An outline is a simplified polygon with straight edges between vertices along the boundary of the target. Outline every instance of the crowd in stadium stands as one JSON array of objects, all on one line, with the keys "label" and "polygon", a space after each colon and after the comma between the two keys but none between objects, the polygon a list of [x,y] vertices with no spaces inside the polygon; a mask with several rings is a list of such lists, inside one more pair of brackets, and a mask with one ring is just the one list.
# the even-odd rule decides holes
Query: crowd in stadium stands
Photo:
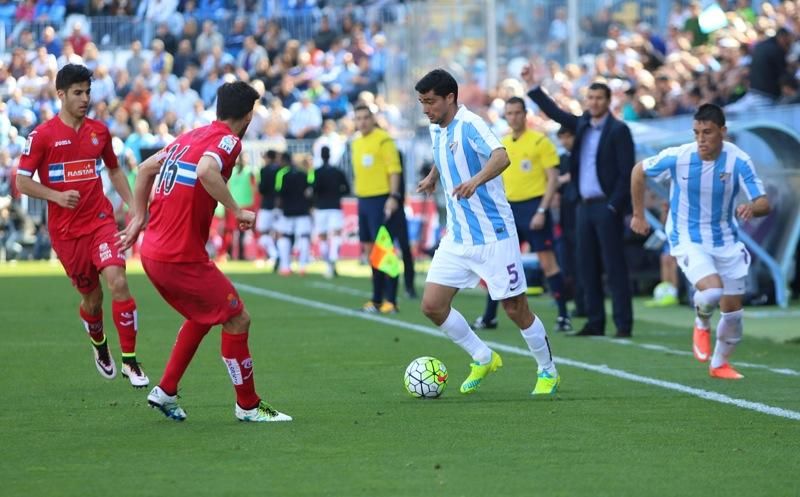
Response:
[{"label": "crowd in stadium stands", "polygon": [[[511,15],[505,18],[499,30],[499,39],[508,60],[533,54],[542,77],[546,78],[545,86],[562,106],[580,114],[582,93],[593,80],[605,80],[613,90],[612,112],[627,121],[638,121],[693,113],[701,102],[712,102],[725,107],[730,112],[744,111],[758,106],[800,103],[798,88],[798,60],[800,45],[795,43],[800,24],[800,2],[792,0],[778,3],[761,2],[759,13],[753,9],[749,0],[718,1],[719,8],[702,9],[698,0],[690,3],[675,2],[665,32],[660,32],[647,23],[639,23],[628,28],[614,22],[609,9],[603,9],[593,16],[582,19],[580,25],[584,34],[579,49],[582,55],[578,63],[561,64],[567,49],[567,30],[564,9],[558,9],[554,18],[549,24],[534,11],[534,19],[541,19],[527,28]],[[503,101],[509,96],[524,94],[516,74],[509,74],[509,78],[501,82],[495,95],[490,95],[491,108],[487,115],[501,134],[505,131],[501,113]],[[467,105],[479,106],[486,103],[486,95],[475,88],[468,93]],[[701,16],[704,26],[711,24],[714,29],[710,34],[701,29]]]},{"label": "crowd in stadium stands", "polygon": [[[0,60],[0,197],[8,200],[0,203],[0,241],[6,246],[11,233],[34,230],[23,214],[14,214],[12,171],[31,129],[57,114],[59,103],[53,84],[57,69],[68,63],[83,63],[95,72],[91,116],[108,123],[123,163],[134,172],[144,150],[162,146],[182,131],[213,121],[215,91],[223,82],[235,79],[250,81],[262,95],[246,137],[282,150],[290,139],[313,139],[330,146],[334,164],[353,132],[352,107],[360,99],[376,110],[379,124],[393,132],[403,125],[399,109],[383,97],[389,49],[382,25],[363,14],[369,9],[393,2],[329,2],[302,0],[19,0],[0,0],[0,23],[5,26],[7,50]],[[581,62],[564,64],[568,34],[565,11],[557,8],[552,19],[546,19],[538,6],[530,20],[506,15],[497,30],[502,59],[508,62],[535,54],[536,66],[546,77],[545,87],[561,106],[580,112],[582,91],[592,79],[605,78],[613,92],[613,111],[627,122],[692,113],[699,103],[707,101],[744,108],[757,105],[799,102],[795,34],[800,27],[800,1],[762,2],[758,13],[747,0],[720,1],[724,22],[709,35],[699,28],[700,4],[676,2],[665,31],[642,23],[627,26],[616,23],[608,9],[582,20]],[[483,114],[500,136],[508,131],[502,116],[502,101],[514,95],[525,95],[517,74],[510,74],[494,88],[487,89],[464,60],[459,101]],[[138,29],[128,50],[99,50],[102,23],[86,29],[94,16],[133,15],[148,22],[114,29]],[[270,8],[273,13],[314,12],[314,34],[297,40],[275,19],[264,15]],[[534,127],[553,126],[532,116]]]}]

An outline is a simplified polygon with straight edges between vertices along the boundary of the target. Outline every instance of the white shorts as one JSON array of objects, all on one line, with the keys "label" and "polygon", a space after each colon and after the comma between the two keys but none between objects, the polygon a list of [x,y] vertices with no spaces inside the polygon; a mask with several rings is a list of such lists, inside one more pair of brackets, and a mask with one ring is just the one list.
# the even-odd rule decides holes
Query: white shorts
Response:
[{"label": "white shorts", "polygon": [[697,244],[690,244],[685,247],[681,247],[673,254],[676,258],[677,263],[689,281],[695,286],[697,282],[710,275],[718,274],[723,282],[723,295],[744,295],[746,288],[746,279],[751,261],[751,257],[744,244],[738,242],[730,246],[711,254],[709,250]]},{"label": "white shorts", "polygon": [[311,232],[311,217],[307,215],[305,216],[282,216],[276,224],[276,229],[280,234],[289,235],[294,235],[295,237],[306,236],[310,236]]},{"label": "white shorts", "polygon": [[344,220],[343,211],[340,209],[319,209],[314,211],[314,229],[317,234],[326,234],[334,231],[338,231],[342,229],[344,225]]},{"label": "white shorts", "polygon": [[267,233],[275,228],[279,220],[282,216],[280,209],[259,209],[256,221],[256,231],[263,234]]},{"label": "white shorts", "polygon": [[481,279],[485,281],[492,299],[503,300],[526,292],[527,288],[517,236],[497,242],[481,245],[466,245],[458,244],[446,238],[435,252],[425,281],[432,283],[459,289],[476,287]]}]

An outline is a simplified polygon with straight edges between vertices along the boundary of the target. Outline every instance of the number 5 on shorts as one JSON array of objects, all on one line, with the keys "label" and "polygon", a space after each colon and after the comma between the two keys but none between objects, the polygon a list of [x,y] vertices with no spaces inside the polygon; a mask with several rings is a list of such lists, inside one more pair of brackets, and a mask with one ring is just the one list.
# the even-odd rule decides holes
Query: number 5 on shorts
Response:
[{"label": "number 5 on shorts", "polygon": [[511,264],[507,266],[507,270],[511,278],[510,282],[509,282],[511,286],[515,285],[518,282],[519,278],[519,274],[516,268],[516,264]]}]

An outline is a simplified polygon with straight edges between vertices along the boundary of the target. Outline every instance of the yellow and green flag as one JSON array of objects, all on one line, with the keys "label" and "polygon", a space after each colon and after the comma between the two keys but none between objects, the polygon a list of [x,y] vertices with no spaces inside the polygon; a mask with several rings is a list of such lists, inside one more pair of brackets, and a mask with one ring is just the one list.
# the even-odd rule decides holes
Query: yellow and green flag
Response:
[{"label": "yellow and green flag", "polygon": [[393,242],[389,233],[385,226],[381,226],[379,229],[369,257],[371,266],[385,273],[393,278],[398,277],[401,271],[400,266],[400,261],[395,252]]}]

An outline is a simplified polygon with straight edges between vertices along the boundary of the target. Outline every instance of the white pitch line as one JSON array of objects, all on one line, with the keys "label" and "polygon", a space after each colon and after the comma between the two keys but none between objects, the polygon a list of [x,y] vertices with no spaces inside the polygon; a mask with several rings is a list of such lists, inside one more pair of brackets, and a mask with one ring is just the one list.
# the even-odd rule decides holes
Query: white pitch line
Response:
[{"label": "white pitch line", "polygon": [[[557,356],[553,359],[558,363],[640,383],[647,384],[691,395],[699,398],[788,419],[800,421],[800,412],[728,396],[717,392],[696,388],[673,382],[647,377],[602,365],[592,364]],[[436,328],[420,325],[324,303],[258,287],[236,282],[233,285],[241,291],[282,301],[327,311],[336,314],[367,320],[413,331],[442,339],[446,338],[444,334]],[[529,350],[489,341],[484,342],[494,349],[518,355],[531,357]]]},{"label": "white pitch line", "polygon": [[346,286],[323,282],[314,281],[307,283],[310,287],[333,291],[338,293],[342,293],[366,298],[370,298],[372,294],[368,292],[355,289]]},{"label": "white pitch line", "polygon": [[[693,356],[692,352],[672,348],[659,344],[645,343],[623,339],[617,339],[609,337],[591,337],[596,340],[600,340],[609,343],[619,345],[632,346],[644,349],[676,355],[687,356]],[[789,368],[775,368],[768,365],[737,361],[734,364],[738,367],[766,370],[778,374],[790,376],[800,376],[800,372]]]}]

